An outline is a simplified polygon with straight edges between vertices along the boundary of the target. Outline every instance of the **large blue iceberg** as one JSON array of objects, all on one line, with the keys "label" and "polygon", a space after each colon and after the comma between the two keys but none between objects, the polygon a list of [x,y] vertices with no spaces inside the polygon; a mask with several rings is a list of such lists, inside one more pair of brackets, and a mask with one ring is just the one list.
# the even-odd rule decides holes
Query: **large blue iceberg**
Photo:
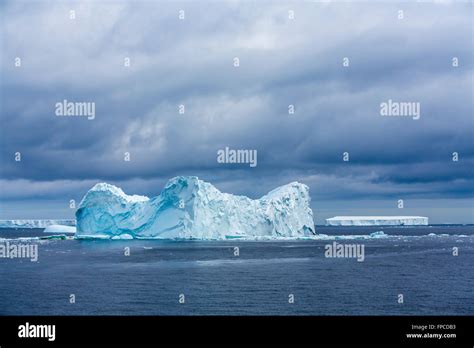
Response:
[{"label": "large blue iceberg", "polygon": [[100,238],[123,239],[141,238],[174,239],[219,239],[268,237],[272,238],[285,237],[308,237],[314,234],[313,214],[310,205],[309,189],[306,185],[296,182],[279,187],[256,201],[246,197],[223,193],[212,185],[195,177],[184,177],[180,176],[170,180],[159,196],[151,198],[135,195],[131,196],[126,194],[118,187],[104,183],[97,184],[85,195],[76,212],[78,238]]}]

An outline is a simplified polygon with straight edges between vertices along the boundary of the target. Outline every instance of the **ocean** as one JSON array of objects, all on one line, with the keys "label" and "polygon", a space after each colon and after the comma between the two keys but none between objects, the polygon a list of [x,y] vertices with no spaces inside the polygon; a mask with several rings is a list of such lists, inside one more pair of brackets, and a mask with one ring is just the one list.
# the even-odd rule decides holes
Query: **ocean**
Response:
[{"label": "ocean", "polygon": [[[316,226],[316,232],[326,235],[313,240],[223,241],[167,241],[145,240],[109,241],[97,240],[42,240],[36,238],[45,236],[42,229],[0,229],[0,243],[38,245],[38,262],[32,262],[26,258],[0,258],[0,315],[474,315],[474,226],[443,225],[408,227],[332,227]],[[334,243],[364,246],[364,258],[362,262],[350,257],[326,257],[326,249]]]}]

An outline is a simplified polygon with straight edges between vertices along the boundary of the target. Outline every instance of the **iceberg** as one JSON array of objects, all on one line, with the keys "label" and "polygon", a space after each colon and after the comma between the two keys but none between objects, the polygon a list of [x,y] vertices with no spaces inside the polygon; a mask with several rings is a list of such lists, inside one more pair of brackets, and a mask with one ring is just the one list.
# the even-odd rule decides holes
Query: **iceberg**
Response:
[{"label": "iceberg", "polygon": [[375,231],[377,232],[370,233],[369,236],[371,238],[383,238],[387,237],[387,233],[386,235],[383,231]]},{"label": "iceberg", "polygon": [[306,185],[295,182],[279,187],[259,199],[254,200],[244,196],[239,196],[221,192],[211,184],[192,176],[187,177],[179,176],[169,180],[159,196],[151,198],[135,195],[131,196],[126,194],[118,187],[105,183],[97,184],[85,194],[76,212],[77,227],[76,238],[99,238],[122,239],[139,238],[176,239],[219,239],[269,237],[273,238],[286,237],[307,237],[315,234],[314,229],[313,215],[310,205],[309,189]]},{"label": "iceberg", "polygon": [[46,233],[74,233],[76,232],[76,228],[75,226],[57,225],[50,225],[46,227],[43,232]]},{"label": "iceberg", "polygon": [[0,228],[45,228],[52,225],[72,226],[76,226],[76,220],[72,219],[19,219],[17,220],[0,220]]},{"label": "iceberg", "polygon": [[409,226],[424,225],[428,225],[428,217],[412,216],[337,216],[332,218],[326,219],[326,225],[333,226]]}]

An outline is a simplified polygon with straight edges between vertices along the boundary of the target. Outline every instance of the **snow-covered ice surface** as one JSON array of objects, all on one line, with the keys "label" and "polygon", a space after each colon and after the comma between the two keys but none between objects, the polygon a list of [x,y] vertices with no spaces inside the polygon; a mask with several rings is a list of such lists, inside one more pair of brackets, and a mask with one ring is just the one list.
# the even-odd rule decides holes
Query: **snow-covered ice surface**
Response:
[{"label": "snow-covered ice surface", "polygon": [[52,225],[72,226],[76,226],[76,220],[72,219],[18,219],[16,220],[0,220],[0,228],[45,228]]},{"label": "snow-covered ice surface", "polygon": [[74,233],[76,232],[76,228],[75,226],[55,225],[49,225],[51,226],[47,226],[43,232],[46,233]]},{"label": "snow-covered ice surface", "polygon": [[326,219],[326,224],[330,226],[409,226],[424,225],[428,225],[428,217],[412,216],[337,216],[332,218]]},{"label": "snow-covered ice surface", "polygon": [[109,184],[103,183],[95,185],[83,198],[76,213],[77,227],[76,238],[145,239],[204,239],[255,238],[282,238],[309,237],[314,235],[313,213],[310,207],[309,189],[306,185],[296,182],[279,187],[259,199],[253,200],[244,196],[238,196],[221,192],[211,184],[192,176],[188,177],[181,176],[170,179],[159,196],[151,198],[143,196],[128,196],[121,189]]}]

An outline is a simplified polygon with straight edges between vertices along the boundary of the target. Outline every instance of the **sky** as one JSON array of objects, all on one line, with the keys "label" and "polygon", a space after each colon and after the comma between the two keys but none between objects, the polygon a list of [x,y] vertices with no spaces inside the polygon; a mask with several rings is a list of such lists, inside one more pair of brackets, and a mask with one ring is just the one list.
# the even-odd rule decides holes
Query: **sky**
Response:
[{"label": "sky", "polygon": [[[176,175],[194,175],[215,185],[221,191],[257,198],[278,186],[297,180],[309,186],[316,224],[336,215],[426,215],[432,223],[474,223],[473,3],[448,1],[415,3],[386,1],[382,2],[236,1],[98,1],[3,1],[0,5],[1,48],[0,53],[0,219],[37,218],[73,218],[75,209],[69,206],[72,199],[78,204],[88,189],[100,181],[115,184],[129,194],[158,195],[168,180]],[[217,151],[224,148],[257,150],[258,166],[252,167],[247,163],[218,163]],[[56,103],[65,101],[95,103],[95,118],[56,115]],[[420,105],[420,117],[381,115],[381,104],[390,101]]]}]

